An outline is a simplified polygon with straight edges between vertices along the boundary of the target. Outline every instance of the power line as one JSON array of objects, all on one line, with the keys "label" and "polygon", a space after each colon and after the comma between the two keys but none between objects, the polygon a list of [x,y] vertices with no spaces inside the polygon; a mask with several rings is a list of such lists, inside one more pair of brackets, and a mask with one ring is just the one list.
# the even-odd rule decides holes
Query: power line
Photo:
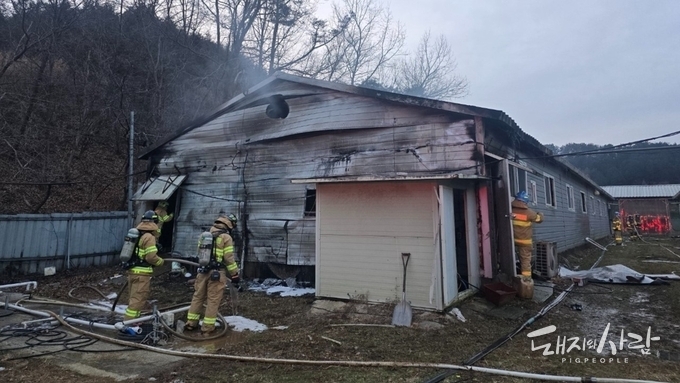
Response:
[{"label": "power line", "polygon": [[[588,155],[611,154],[634,152],[650,151],[669,150],[680,149],[680,146],[668,146],[666,147],[661,147],[639,148],[634,148],[619,150],[601,150],[590,153],[586,152],[579,152],[571,153],[556,155],[553,157],[577,156],[578,155]],[[540,158],[545,158],[543,157],[537,157]]]},{"label": "power line", "polygon": [[[115,177],[99,178],[95,181],[77,181],[65,182],[59,181],[37,182],[0,182],[0,185],[19,186],[64,186],[80,184],[90,184],[99,183],[102,181],[124,179],[126,179],[130,176],[126,175]],[[133,176],[147,173],[144,171],[140,171],[131,175]]]},{"label": "power line", "polygon": [[[634,141],[616,145],[610,147],[604,148],[592,149],[578,152],[570,153],[548,155],[536,157],[525,157],[520,159],[539,159],[581,155],[595,154],[618,153],[630,151],[659,150],[661,148],[636,148],[625,150],[613,151],[610,149],[614,149],[646,142],[662,138],[666,138],[680,134],[680,130],[654,137]],[[675,149],[680,148],[680,146],[672,146],[668,147],[661,147],[665,149]]]}]

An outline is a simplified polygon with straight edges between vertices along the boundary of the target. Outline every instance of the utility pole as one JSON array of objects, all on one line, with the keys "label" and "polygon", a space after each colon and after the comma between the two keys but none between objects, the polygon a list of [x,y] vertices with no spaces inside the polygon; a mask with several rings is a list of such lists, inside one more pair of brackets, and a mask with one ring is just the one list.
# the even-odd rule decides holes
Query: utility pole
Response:
[{"label": "utility pole", "polygon": [[128,205],[128,218],[130,222],[131,227],[133,223],[133,203],[132,199],[133,187],[134,161],[134,111],[131,111],[129,133],[129,156],[128,179],[127,187]]}]

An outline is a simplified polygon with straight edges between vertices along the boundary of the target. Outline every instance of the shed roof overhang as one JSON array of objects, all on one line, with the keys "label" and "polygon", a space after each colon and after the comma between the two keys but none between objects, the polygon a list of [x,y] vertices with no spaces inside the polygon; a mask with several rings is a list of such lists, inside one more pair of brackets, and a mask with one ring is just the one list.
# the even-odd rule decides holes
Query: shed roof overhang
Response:
[{"label": "shed roof overhang", "polygon": [[473,175],[453,173],[447,173],[445,174],[415,176],[401,175],[393,176],[380,176],[374,175],[343,177],[324,177],[318,178],[292,179],[290,183],[297,184],[326,183],[368,182],[389,181],[419,181],[442,180],[487,180],[491,178],[478,175]]},{"label": "shed roof overhang", "polygon": [[162,175],[157,177],[147,180],[132,197],[132,200],[137,201],[164,201],[171,197],[172,195],[180,186],[184,181],[187,175]]}]

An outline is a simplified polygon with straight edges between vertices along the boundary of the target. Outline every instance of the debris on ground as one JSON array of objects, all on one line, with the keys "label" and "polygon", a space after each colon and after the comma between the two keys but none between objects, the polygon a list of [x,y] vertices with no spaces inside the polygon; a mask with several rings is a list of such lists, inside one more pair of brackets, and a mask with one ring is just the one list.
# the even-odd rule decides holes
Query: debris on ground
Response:
[{"label": "debris on ground", "polygon": [[626,266],[619,264],[609,266],[599,267],[593,269],[580,271],[572,271],[564,267],[560,267],[559,276],[566,278],[585,278],[590,281],[603,283],[624,284],[663,284],[665,279],[680,280],[680,276],[673,274],[642,274]]},{"label": "debris on ground", "polygon": [[240,316],[228,316],[224,318],[229,326],[229,327],[233,327],[232,330],[238,332],[242,332],[248,330],[254,332],[261,332],[267,330],[268,328],[267,326],[254,320],[250,319]]},{"label": "debris on ground", "polygon": [[315,288],[302,287],[296,282],[294,278],[289,278],[285,280],[270,278],[266,278],[261,284],[258,279],[256,279],[248,284],[248,290],[258,292],[266,292],[267,295],[278,294],[283,297],[297,297],[309,294],[315,294]]}]

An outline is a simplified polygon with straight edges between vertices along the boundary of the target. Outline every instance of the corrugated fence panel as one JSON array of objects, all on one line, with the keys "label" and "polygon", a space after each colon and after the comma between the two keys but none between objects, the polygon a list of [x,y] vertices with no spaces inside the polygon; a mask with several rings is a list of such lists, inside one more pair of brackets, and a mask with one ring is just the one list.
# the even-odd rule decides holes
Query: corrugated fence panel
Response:
[{"label": "corrugated fence panel", "polygon": [[62,213],[44,214],[0,215],[0,274],[11,273],[43,273],[45,267],[54,267],[58,270],[96,265],[104,265],[114,263],[130,224],[126,212],[88,212],[84,213],[66,214]]}]

